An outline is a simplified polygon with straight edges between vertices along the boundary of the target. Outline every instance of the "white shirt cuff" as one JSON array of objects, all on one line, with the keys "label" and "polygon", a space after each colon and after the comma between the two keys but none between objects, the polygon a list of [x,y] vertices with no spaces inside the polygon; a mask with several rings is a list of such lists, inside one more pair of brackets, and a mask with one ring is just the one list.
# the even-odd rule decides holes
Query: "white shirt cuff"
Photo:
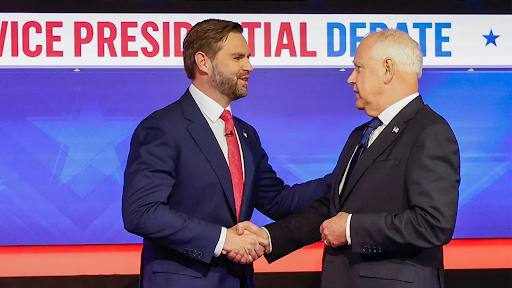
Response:
[{"label": "white shirt cuff", "polygon": [[221,231],[218,242],[215,248],[213,256],[215,257],[219,257],[221,255],[224,244],[225,244],[227,232],[227,228],[223,227],[221,227]]},{"label": "white shirt cuff", "polygon": [[267,234],[269,238],[269,252],[267,253],[271,253],[272,251],[272,244],[271,237],[269,232],[265,227],[261,227]]},{"label": "white shirt cuff", "polygon": [[346,227],[346,234],[347,244],[350,245],[352,244],[352,241],[350,231],[350,226],[351,222],[352,214],[349,214],[347,218]]}]

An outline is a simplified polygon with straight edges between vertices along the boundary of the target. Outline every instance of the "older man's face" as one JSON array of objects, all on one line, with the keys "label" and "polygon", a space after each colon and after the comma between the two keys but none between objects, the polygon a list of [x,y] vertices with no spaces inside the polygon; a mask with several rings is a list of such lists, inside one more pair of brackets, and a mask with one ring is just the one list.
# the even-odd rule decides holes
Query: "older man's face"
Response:
[{"label": "older man's face", "polygon": [[383,93],[383,88],[382,67],[381,63],[371,55],[371,46],[373,42],[373,35],[370,35],[362,41],[357,49],[353,62],[355,67],[347,82],[353,85],[353,89],[356,94],[356,108],[360,110],[364,110],[369,116],[374,117],[378,116],[383,110],[381,107],[380,100]]}]

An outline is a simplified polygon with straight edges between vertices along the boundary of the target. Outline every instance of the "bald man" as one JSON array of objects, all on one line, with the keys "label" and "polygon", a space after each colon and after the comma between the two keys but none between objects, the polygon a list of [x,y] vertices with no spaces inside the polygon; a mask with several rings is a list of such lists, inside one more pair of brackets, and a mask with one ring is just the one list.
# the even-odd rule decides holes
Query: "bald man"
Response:
[{"label": "bald man", "polygon": [[[457,142],[450,127],[444,119],[425,104],[418,92],[418,81],[422,72],[422,55],[419,45],[404,32],[393,30],[384,30],[369,35],[360,43],[353,61],[355,68],[348,80],[356,94],[356,108],[363,111],[373,119],[353,130],[340,156],[333,174],[330,190],[322,198],[295,214],[275,223],[265,226],[267,232],[247,222],[238,225],[239,232],[246,229],[265,237],[269,234],[271,239],[271,253],[266,256],[271,263],[295,250],[323,239],[326,245],[323,259],[322,288],[345,287],[350,288],[425,287],[444,287],[443,246],[451,240],[455,225],[460,177],[459,151]],[[238,257],[233,254],[228,257]]]}]

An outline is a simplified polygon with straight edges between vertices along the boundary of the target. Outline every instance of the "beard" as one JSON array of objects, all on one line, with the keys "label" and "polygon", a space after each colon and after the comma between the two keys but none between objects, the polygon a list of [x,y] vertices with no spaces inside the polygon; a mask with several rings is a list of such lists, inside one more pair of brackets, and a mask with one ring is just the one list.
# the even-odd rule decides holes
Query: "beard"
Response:
[{"label": "beard", "polygon": [[215,61],[213,64],[213,76],[211,79],[211,85],[216,89],[222,94],[227,96],[232,102],[239,99],[245,97],[248,93],[247,85],[243,84],[238,84],[238,79],[242,77],[248,76],[249,73],[245,74],[240,71],[236,76],[230,76],[224,73],[218,66]]}]

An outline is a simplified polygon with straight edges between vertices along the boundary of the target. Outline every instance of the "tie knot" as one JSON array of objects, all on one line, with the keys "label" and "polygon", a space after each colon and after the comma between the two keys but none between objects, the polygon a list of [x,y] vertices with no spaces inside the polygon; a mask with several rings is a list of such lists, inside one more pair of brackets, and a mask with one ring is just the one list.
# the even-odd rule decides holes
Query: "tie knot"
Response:
[{"label": "tie knot", "polygon": [[231,112],[229,110],[225,109],[221,115],[220,117],[223,121],[227,121],[233,118]]},{"label": "tie knot", "polygon": [[367,126],[372,129],[372,130],[377,128],[378,127],[383,123],[378,117],[374,117],[368,124]]}]

